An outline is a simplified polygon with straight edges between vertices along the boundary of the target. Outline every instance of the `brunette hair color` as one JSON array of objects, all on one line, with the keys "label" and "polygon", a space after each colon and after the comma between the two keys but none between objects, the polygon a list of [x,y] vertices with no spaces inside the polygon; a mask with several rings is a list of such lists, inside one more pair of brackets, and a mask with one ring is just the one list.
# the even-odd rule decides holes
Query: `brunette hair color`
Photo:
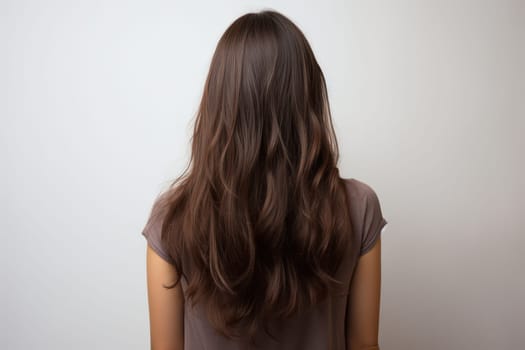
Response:
[{"label": "brunette hair color", "polygon": [[303,33],[290,19],[272,9],[255,13],[247,13],[232,22],[220,39],[213,56],[196,118],[191,151],[191,159],[183,174],[171,182],[170,188],[159,198],[159,205],[165,208],[161,238],[175,262],[179,278],[170,288],[175,287],[183,274],[188,284],[184,297],[194,304],[203,303],[209,320],[216,330],[230,338],[247,335],[252,341],[260,325],[270,335],[266,324],[275,319],[283,319],[319,303],[343,284],[333,277],[347,251],[351,228],[344,182],[337,167],[339,153],[331,118],[324,76]]}]

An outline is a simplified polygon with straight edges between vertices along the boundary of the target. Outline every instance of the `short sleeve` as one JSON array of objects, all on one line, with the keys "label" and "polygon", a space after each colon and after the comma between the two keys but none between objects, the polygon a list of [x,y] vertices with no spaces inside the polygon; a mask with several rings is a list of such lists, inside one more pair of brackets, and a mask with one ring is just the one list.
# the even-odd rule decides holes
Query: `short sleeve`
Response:
[{"label": "short sleeve", "polygon": [[367,253],[374,245],[386,227],[388,221],[383,216],[379,200],[377,195],[371,187],[367,185],[365,195],[365,204],[364,221],[361,246],[360,255]]},{"label": "short sleeve", "polygon": [[144,236],[151,247],[159,256],[170,264],[174,265],[174,261],[171,257],[167,252],[163,245],[161,238],[161,231],[162,227],[164,210],[162,210],[160,201],[158,197],[155,201],[150,211],[149,216],[145,225],[142,231],[142,235]]}]

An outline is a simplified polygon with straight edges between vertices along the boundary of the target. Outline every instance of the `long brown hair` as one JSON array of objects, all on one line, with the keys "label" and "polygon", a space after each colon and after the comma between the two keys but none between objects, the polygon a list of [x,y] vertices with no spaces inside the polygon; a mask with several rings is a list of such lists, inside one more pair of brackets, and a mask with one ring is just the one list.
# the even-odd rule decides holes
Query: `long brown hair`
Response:
[{"label": "long brown hair", "polygon": [[251,340],[261,324],[269,335],[267,325],[272,319],[284,319],[322,301],[343,283],[333,277],[347,251],[351,228],[344,182],[337,167],[339,153],[331,118],[325,78],[303,33],[290,19],[272,9],[255,13],[248,13],[235,20],[222,35],[214,52],[197,115],[192,140],[191,159],[183,174],[171,182],[160,203],[165,209],[161,238],[175,262],[179,278],[170,288],[175,287],[183,275],[188,283],[185,298],[195,304],[204,303],[208,319],[217,331],[230,338],[248,334]]}]

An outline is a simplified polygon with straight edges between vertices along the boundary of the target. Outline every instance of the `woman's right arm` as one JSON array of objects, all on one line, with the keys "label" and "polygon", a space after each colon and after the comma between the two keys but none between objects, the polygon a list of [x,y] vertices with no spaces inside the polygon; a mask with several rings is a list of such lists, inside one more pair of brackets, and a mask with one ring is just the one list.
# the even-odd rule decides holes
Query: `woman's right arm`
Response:
[{"label": "woman's right arm", "polygon": [[347,321],[346,338],[347,350],[379,350],[378,340],[379,326],[380,300],[381,276],[381,243],[379,237],[373,247],[367,252],[359,258],[350,287],[350,292],[348,296],[347,311]]}]

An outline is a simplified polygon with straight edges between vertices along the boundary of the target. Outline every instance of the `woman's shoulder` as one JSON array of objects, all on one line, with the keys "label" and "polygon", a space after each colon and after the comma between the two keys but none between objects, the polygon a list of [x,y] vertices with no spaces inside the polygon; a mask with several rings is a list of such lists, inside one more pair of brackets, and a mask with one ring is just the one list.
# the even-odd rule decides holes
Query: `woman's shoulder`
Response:
[{"label": "woman's shoulder", "polygon": [[372,221],[376,224],[383,224],[382,221],[387,222],[383,217],[380,199],[373,187],[367,183],[361,180],[353,178],[347,178],[349,179],[344,179],[349,200],[350,206],[350,211],[353,217],[360,221],[365,226],[371,223]]},{"label": "woman's shoulder", "polygon": [[381,232],[388,222],[383,215],[380,201],[376,192],[368,183],[354,178],[344,179],[350,199],[350,210],[355,230],[361,241],[360,255],[366,253],[374,244],[379,237]]},{"label": "woman's shoulder", "polygon": [[373,197],[377,197],[377,195],[373,188],[367,183],[361,180],[354,178],[343,178],[346,186],[347,191],[350,196],[354,198],[369,199],[376,199]]}]

